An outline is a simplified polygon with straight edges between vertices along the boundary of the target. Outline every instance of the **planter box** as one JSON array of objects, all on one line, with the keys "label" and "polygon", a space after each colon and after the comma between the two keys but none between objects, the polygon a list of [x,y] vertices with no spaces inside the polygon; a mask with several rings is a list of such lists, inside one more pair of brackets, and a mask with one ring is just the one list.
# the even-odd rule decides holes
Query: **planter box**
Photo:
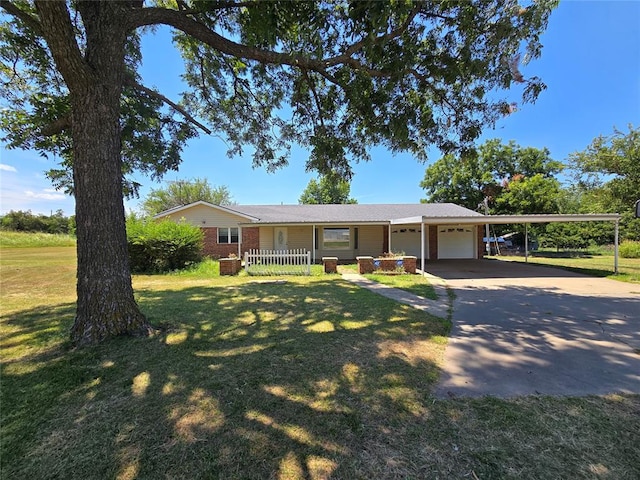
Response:
[{"label": "planter box", "polygon": [[373,273],[374,269],[374,258],[370,256],[357,256],[356,259],[358,263],[358,273],[361,274]]},{"label": "planter box", "polygon": [[372,273],[376,271],[391,272],[397,272],[399,271],[414,274],[416,273],[416,268],[417,258],[414,256],[407,256],[403,257],[395,257],[391,258],[387,257],[380,258],[366,257],[357,257],[358,265],[358,270],[360,274]]},{"label": "planter box", "polygon": [[242,262],[240,258],[223,258],[219,260],[220,264],[220,275],[236,275],[241,269],[241,264]]},{"label": "planter box", "polygon": [[328,274],[331,273],[337,273],[337,268],[338,258],[336,257],[322,257],[322,260],[324,268],[324,273]]}]

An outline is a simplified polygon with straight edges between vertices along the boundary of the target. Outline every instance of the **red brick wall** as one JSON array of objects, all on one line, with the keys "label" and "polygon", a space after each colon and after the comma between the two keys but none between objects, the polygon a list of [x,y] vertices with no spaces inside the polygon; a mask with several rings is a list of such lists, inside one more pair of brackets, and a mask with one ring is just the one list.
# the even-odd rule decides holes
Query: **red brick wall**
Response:
[{"label": "red brick wall", "polygon": [[242,253],[243,253],[251,249],[259,249],[259,227],[243,227],[242,230]]},{"label": "red brick wall", "polygon": [[[204,254],[213,258],[222,258],[227,257],[231,254],[238,255],[238,243],[227,244],[217,244],[217,227],[201,227],[205,235],[204,242]],[[242,238],[241,253],[244,254],[248,249],[259,249],[259,227],[246,227],[242,229]]]},{"label": "red brick wall", "polygon": [[390,226],[386,225],[384,226],[383,227],[383,243],[382,248],[383,246],[383,252],[389,253],[389,227]]},{"label": "red brick wall", "polygon": [[486,253],[486,245],[483,241],[485,230],[484,225],[478,225],[477,228],[477,236],[478,246],[477,244],[478,251],[477,249],[478,254],[477,255],[479,259],[484,258],[484,257]]},{"label": "red brick wall", "polygon": [[438,229],[436,225],[428,225],[429,241],[429,259],[434,260],[438,258]]}]

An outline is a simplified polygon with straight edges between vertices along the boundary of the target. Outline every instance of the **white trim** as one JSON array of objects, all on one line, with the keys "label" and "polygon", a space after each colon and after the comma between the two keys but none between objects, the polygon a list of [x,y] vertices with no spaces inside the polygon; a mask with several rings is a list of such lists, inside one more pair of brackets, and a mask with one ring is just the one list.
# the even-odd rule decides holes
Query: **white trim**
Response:
[{"label": "white trim", "polygon": [[250,226],[270,226],[274,227],[279,226],[307,226],[311,225],[320,226],[354,226],[389,225],[390,221],[362,222],[355,221],[353,222],[337,222],[333,221],[321,222],[314,221],[314,222],[301,221],[297,222],[262,222],[258,219],[249,223],[240,223],[241,225]]},{"label": "white trim", "polygon": [[619,222],[617,219],[615,223],[614,247],[614,273],[618,275],[619,253]]},{"label": "white trim", "polygon": [[220,210],[224,212],[228,213],[248,219],[256,221],[259,220],[258,218],[236,211],[230,208],[218,205],[212,204],[208,202],[202,201],[198,201],[185,205],[184,205],[170,209],[155,215],[153,218],[156,219],[172,215],[179,212],[189,209],[193,207],[202,205],[205,206]]},{"label": "white trim", "polygon": [[425,224],[421,222],[421,270],[423,274],[424,276],[425,274]]},{"label": "white trim", "polygon": [[500,224],[523,223],[575,222],[590,221],[616,221],[620,219],[620,214],[614,213],[612,214],[540,214],[518,215],[484,215],[452,217],[430,217],[426,216],[397,219],[393,219],[389,222],[392,224],[426,223],[442,225],[447,224]]}]

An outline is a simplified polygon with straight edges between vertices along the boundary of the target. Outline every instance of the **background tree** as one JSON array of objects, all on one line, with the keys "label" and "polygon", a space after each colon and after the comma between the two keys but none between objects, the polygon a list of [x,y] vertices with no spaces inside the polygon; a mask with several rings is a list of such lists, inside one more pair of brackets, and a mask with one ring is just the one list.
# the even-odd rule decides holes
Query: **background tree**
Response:
[{"label": "background tree", "polygon": [[227,186],[211,186],[207,179],[197,178],[188,180],[180,180],[167,182],[165,188],[152,189],[140,206],[146,215],[153,216],[163,211],[176,207],[189,204],[198,201],[205,201],[217,205],[230,205],[234,203],[230,192]]},{"label": "background tree", "polygon": [[350,193],[350,183],[343,178],[337,175],[322,175],[317,180],[312,178],[298,200],[300,204],[356,204],[357,200],[349,197]]},{"label": "background tree", "polygon": [[569,158],[576,182],[581,191],[582,199],[580,213],[602,212],[621,213],[621,237],[630,240],[640,240],[640,220],[634,218],[633,213],[634,204],[640,197],[640,130],[629,124],[627,133],[617,129],[610,136],[598,136],[585,150],[571,154]]},{"label": "background tree", "polygon": [[446,155],[427,168],[420,186],[426,190],[427,196],[426,202],[452,202],[475,210],[485,197],[489,198],[490,213],[497,214],[556,213],[558,209],[557,199],[560,185],[555,175],[564,169],[562,164],[552,159],[548,150],[528,147],[522,148],[512,141],[503,145],[500,140],[494,139],[486,142],[473,152],[463,156]]},{"label": "background tree", "polygon": [[[150,326],[134,301],[128,262],[122,194],[127,174],[135,168],[157,176],[178,166],[180,148],[196,129],[208,131],[196,118],[201,118],[226,137],[232,155],[254,146],[253,163],[272,169],[285,164],[292,141],[310,150],[307,167],[325,174],[334,171],[348,178],[351,174],[350,161],[368,160],[367,146],[384,145],[393,151],[407,150],[424,160],[427,146],[434,145],[446,153],[468,149],[486,124],[512,111],[510,102],[495,93],[521,83],[523,101],[533,101],[544,87],[539,78],[525,79],[519,70],[520,53],[525,52],[525,62],[541,54],[540,38],[556,1],[542,0],[523,7],[512,1],[434,2],[312,2],[158,1],[146,6],[142,0],[124,1],[0,0],[6,14],[0,27],[1,95],[9,108],[0,109],[2,127],[10,146],[57,153],[63,158],[58,185],[70,185],[75,196],[78,255],[78,299],[72,339],[78,345],[125,333],[148,333]],[[141,61],[139,31],[155,24],[174,28],[174,40],[184,59],[187,90],[180,104],[141,84],[136,71]]]},{"label": "background tree", "polygon": [[58,210],[49,216],[41,214],[35,215],[30,210],[26,211],[14,211],[12,210],[0,218],[0,226],[4,229],[9,230],[29,232],[41,232],[55,234],[73,234],[75,231],[74,218],[65,217],[63,210]]}]

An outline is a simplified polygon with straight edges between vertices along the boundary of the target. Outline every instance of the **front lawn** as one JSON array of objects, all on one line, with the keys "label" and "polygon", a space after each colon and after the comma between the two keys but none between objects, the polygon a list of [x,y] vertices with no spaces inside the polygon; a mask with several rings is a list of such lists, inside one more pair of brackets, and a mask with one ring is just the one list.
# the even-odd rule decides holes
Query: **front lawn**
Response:
[{"label": "front lawn", "polygon": [[640,283],[640,259],[636,258],[624,258],[620,257],[618,262],[619,272],[616,276],[614,272],[614,258],[611,252],[602,253],[598,252],[562,252],[538,251],[530,254],[527,260],[524,256],[504,256],[490,257],[505,261],[529,262],[529,263],[562,268],[579,273],[597,277],[605,277],[615,280],[636,283]]},{"label": "front lawn", "polygon": [[396,288],[407,291],[411,293],[428,299],[435,300],[437,299],[437,295],[433,287],[430,283],[424,276],[415,274],[402,274],[394,275],[382,273],[376,273],[363,275],[368,279]]},{"label": "front lawn", "polygon": [[372,478],[638,478],[640,474],[640,397],[628,395],[580,399],[533,397],[512,400],[480,399],[435,400],[430,393],[437,376],[450,324],[357,287],[335,275],[285,278],[218,277],[214,262],[182,274],[134,276],[134,287],[141,309],[164,331],[150,338],[120,338],[96,347],[71,350],[66,337],[74,316],[75,250],[68,247],[52,249],[2,249],[0,257],[2,310],[0,332],[2,362],[0,455],[2,478],[127,479],[185,478],[277,479]]}]

